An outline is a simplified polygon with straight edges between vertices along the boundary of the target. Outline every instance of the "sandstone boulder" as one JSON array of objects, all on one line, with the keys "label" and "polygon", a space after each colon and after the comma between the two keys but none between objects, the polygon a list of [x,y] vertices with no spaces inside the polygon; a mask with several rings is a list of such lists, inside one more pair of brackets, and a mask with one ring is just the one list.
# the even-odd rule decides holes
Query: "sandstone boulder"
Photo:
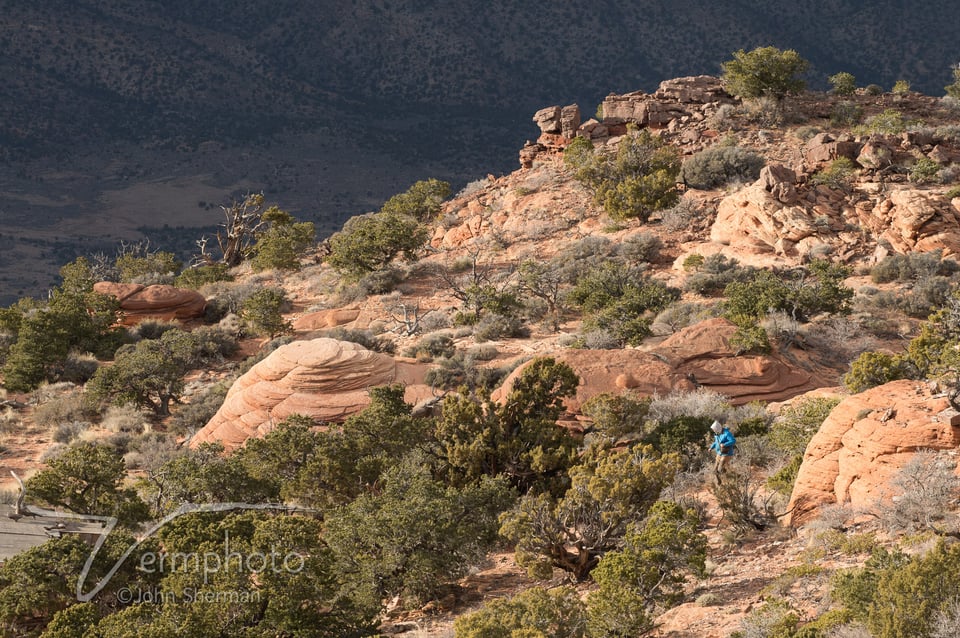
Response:
[{"label": "sandstone boulder", "polygon": [[328,309],[306,314],[296,319],[293,323],[293,329],[297,331],[308,331],[330,329],[350,323],[356,320],[360,314],[360,310],[355,308],[341,308],[337,309]]},{"label": "sandstone boulder", "polygon": [[278,348],[234,382],[218,412],[189,442],[194,447],[201,443],[219,441],[229,450],[241,446],[248,438],[263,436],[286,417],[296,414],[308,416],[319,422],[338,422],[364,408],[369,402],[368,391],[370,387],[398,383],[407,386],[405,398],[411,404],[432,395],[431,388],[422,383],[427,366],[411,361],[397,360],[387,355],[370,351],[357,344],[326,338],[296,341]]},{"label": "sandstone boulder", "polygon": [[[796,192],[792,181],[795,177],[793,171],[780,166],[769,166],[764,168],[758,181],[726,197],[720,202],[710,237],[713,241],[747,251],[772,252],[785,256],[800,254],[821,241],[817,236],[819,230],[814,221],[814,215],[804,205],[785,205],[784,201],[796,201]],[[805,240],[804,245],[796,245]]]},{"label": "sandstone boulder", "polygon": [[790,501],[788,524],[801,525],[817,515],[819,508],[828,504],[848,504],[854,508],[868,508],[895,495],[889,483],[918,450],[950,450],[960,445],[960,419],[944,395],[936,393],[928,383],[904,380],[889,383],[846,398],[832,411],[807,446]]},{"label": "sandstone boulder", "polygon": [[186,321],[203,317],[207,300],[199,293],[193,290],[177,288],[169,285],[156,285],[144,286],[140,284],[129,284],[109,282],[99,282],[94,285],[94,290],[99,293],[114,296],[119,300],[122,313],[121,324],[130,326],[135,325],[146,319]]},{"label": "sandstone boulder", "polygon": [[858,156],[862,147],[858,143],[845,139],[839,140],[824,132],[816,135],[806,142],[803,149],[804,162],[809,171],[813,171],[840,157],[845,157],[854,161]]},{"label": "sandstone boulder", "polygon": [[886,198],[882,198],[875,203],[864,202],[855,207],[861,225],[875,233],[879,238],[888,242],[896,253],[905,253],[914,251],[923,252],[941,250],[944,256],[954,256],[960,254],[960,212],[936,193],[908,188],[899,188],[889,192]]},{"label": "sandstone boulder", "polygon": [[[811,375],[775,355],[738,355],[729,342],[737,327],[725,319],[715,317],[680,331],[648,351],[631,349],[613,350],[562,350],[552,355],[556,360],[568,364],[582,379],[575,396],[566,400],[565,405],[571,416],[579,413],[582,404],[597,394],[629,390],[643,396],[668,394],[673,391],[689,391],[701,387],[727,395],[735,406],[757,400],[782,400],[807,391],[818,385]],[[519,366],[493,395],[495,400],[502,400],[510,390],[514,381],[526,366]]]},{"label": "sandstone boulder", "polygon": [[560,120],[561,112],[561,106],[555,105],[538,110],[534,115],[532,119],[540,129],[542,133],[561,133],[561,124]]}]

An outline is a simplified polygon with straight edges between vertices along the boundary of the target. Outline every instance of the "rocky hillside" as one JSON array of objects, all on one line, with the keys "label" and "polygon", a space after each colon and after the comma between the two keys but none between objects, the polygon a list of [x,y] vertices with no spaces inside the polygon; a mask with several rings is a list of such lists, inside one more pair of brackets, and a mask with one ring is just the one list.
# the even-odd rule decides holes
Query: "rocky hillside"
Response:
[{"label": "rocky hillside", "polygon": [[[241,351],[190,371],[169,417],[139,416],[152,432],[113,425],[105,412],[78,426],[59,418],[82,388],[66,384],[8,398],[8,420],[24,426],[5,436],[3,466],[27,475],[79,440],[100,437],[122,452],[130,472],[155,479],[197,457],[215,466],[202,444],[219,443],[242,459],[291,415],[309,416],[325,437],[343,421],[384,399],[369,388],[399,382],[415,417],[464,408],[490,391],[492,400],[478,413],[488,420],[523,391],[524,373],[546,355],[570,367],[579,383],[556,404],[539,406],[581,445],[614,455],[641,442],[682,452],[685,466],[663,496],[695,509],[709,560],[679,588],[677,598],[648,606],[656,625],[648,634],[668,637],[764,636],[780,625],[785,635],[884,636],[837,587],[834,575],[863,566],[878,546],[920,557],[939,538],[960,534],[955,508],[958,415],[948,379],[936,380],[939,368],[871,367],[871,383],[843,378],[863,352],[893,359],[908,350],[934,358],[936,338],[956,338],[948,317],[931,332],[923,319],[950,302],[958,283],[960,244],[960,113],[952,102],[911,92],[838,96],[812,92],[780,102],[735,100],[709,75],[664,81],[655,91],[608,95],[595,118],[572,105],[547,106],[532,116],[542,135],[518,149],[517,170],[474,182],[442,203],[440,213],[426,221],[427,245],[412,261],[397,260],[353,281],[330,265],[337,238],[302,256],[298,269],[254,272],[247,262],[233,270],[234,279],[202,286],[208,314],[201,319],[195,295],[160,286],[101,283],[97,288],[125,302],[142,343],[151,341],[151,314],[195,329],[220,308],[219,331],[236,335],[240,325],[226,309],[261,289],[283,290],[288,334],[280,340],[242,336]],[[398,595],[385,602],[382,630],[410,636],[452,636],[455,620],[507,595],[574,582],[572,571],[537,572],[522,552],[492,551],[469,573],[422,605]],[[608,158],[647,132],[676,151],[682,162],[678,201],[641,219],[610,216],[565,152],[588,139],[592,152]],[[733,472],[717,484],[702,449],[712,419],[724,419],[739,437]],[[582,577],[573,591],[589,605],[603,585]],[[399,436],[407,418],[394,416],[389,429],[354,444]],[[908,487],[918,477],[931,477],[929,492]],[[304,481],[284,476],[284,489],[303,489]],[[364,471],[391,460],[363,457]],[[332,520],[351,507],[340,502],[330,509]],[[363,498],[389,493],[379,482]],[[571,539],[560,553],[585,550]],[[854,381],[876,386],[855,393]],[[577,519],[564,528],[574,539]],[[119,350],[113,368],[126,365]]]}]

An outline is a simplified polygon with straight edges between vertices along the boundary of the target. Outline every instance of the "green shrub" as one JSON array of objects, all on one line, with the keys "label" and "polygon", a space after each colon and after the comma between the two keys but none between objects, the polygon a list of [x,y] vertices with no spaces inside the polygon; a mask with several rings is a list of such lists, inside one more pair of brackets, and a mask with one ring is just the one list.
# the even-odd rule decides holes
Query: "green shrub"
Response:
[{"label": "green shrub", "polygon": [[895,95],[902,96],[907,94],[910,92],[911,86],[908,81],[903,79],[898,79],[895,83],[892,88],[891,92]]},{"label": "green shrub", "polygon": [[407,191],[393,196],[384,203],[380,210],[381,213],[408,216],[423,222],[432,221],[437,217],[441,209],[441,203],[450,196],[450,184],[437,179],[419,180],[409,187]]},{"label": "green shrub", "polygon": [[951,200],[955,198],[960,197],[960,186],[956,186],[951,188],[943,194],[946,200]]},{"label": "green shrub", "polygon": [[766,480],[766,486],[787,497],[789,497],[792,493],[798,472],[803,460],[803,453],[796,455],[785,465]]},{"label": "green shrub", "polygon": [[313,222],[297,222],[292,215],[274,206],[263,213],[260,221],[270,224],[268,228],[259,234],[254,249],[255,253],[251,261],[254,272],[270,269],[287,270],[300,270],[300,257],[314,244],[315,231]]},{"label": "green shrub", "polygon": [[782,50],[769,46],[756,48],[748,53],[742,49],[734,53],[734,59],[722,63],[724,85],[730,93],[745,98],[769,96],[779,99],[790,93],[798,93],[804,91],[805,83],[800,76],[809,68],[809,62],[801,58],[795,50]]},{"label": "green shrub", "polygon": [[953,83],[944,87],[947,95],[957,100],[960,100],[960,64],[952,69]]},{"label": "green shrub", "polygon": [[575,177],[594,192],[594,201],[615,219],[637,218],[645,223],[652,212],[673,206],[679,198],[676,185],[680,169],[680,162],[677,150],[646,130],[626,135],[621,141],[615,156],[597,152],[590,141],[578,136],[564,151],[564,162],[573,169]]},{"label": "green shrub", "polygon": [[834,188],[845,188],[849,186],[855,173],[855,165],[853,161],[846,157],[838,157],[832,161],[828,168],[819,171],[812,176],[811,183],[818,185],[824,185]]},{"label": "green shrub", "polygon": [[586,634],[586,609],[574,587],[564,586],[553,589],[534,587],[507,599],[495,599],[484,605],[480,610],[457,618],[454,624],[456,638],[536,638],[540,637],[561,638],[584,638]]},{"label": "green shrub", "polygon": [[898,135],[906,130],[906,126],[901,112],[895,109],[886,109],[881,113],[870,117],[860,126],[855,129],[856,133],[863,134]]},{"label": "green shrub", "polygon": [[908,560],[901,554],[887,555],[886,561],[878,560],[871,565],[872,557],[863,570],[847,575],[842,573],[835,583],[833,595],[845,603],[858,619],[862,620],[875,638],[912,638],[929,635],[938,613],[947,610],[954,600],[956,591],[960,584],[960,545],[947,546],[942,540],[929,553]]},{"label": "green shrub", "polygon": [[232,277],[229,273],[229,268],[226,264],[220,263],[215,263],[189,268],[180,273],[175,281],[176,286],[185,288],[198,289],[207,284],[222,281],[231,281]]},{"label": "green shrub", "polygon": [[618,262],[605,262],[582,276],[568,295],[568,301],[585,313],[583,331],[610,330],[621,345],[635,345],[651,334],[650,325],[655,314],[680,297],[680,291],[641,274],[637,269],[628,267]]},{"label": "green shrub", "polygon": [[803,455],[809,442],[833,409],[839,402],[839,398],[812,398],[802,400],[785,408],[775,420],[770,429],[769,437],[774,446],[789,456]]},{"label": "green shrub", "polygon": [[368,274],[381,270],[396,257],[402,255],[409,260],[415,259],[429,237],[429,230],[414,217],[396,213],[378,213],[352,217],[344,225],[342,229],[330,238],[330,252],[324,261],[348,279],[356,281]]},{"label": "green shrub", "polygon": [[736,180],[745,181],[753,181],[757,179],[765,163],[765,159],[754,151],[734,146],[712,146],[692,156],[683,162],[681,174],[683,182],[690,187],[701,190],[714,189]]},{"label": "green shrub", "polygon": [[729,342],[731,346],[735,348],[737,354],[765,354],[771,352],[771,345],[767,334],[763,327],[756,324],[750,321],[739,321],[736,330]]},{"label": "green shrub", "polygon": [[853,126],[859,123],[863,117],[863,108],[855,103],[847,101],[843,101],[836,104],[831,111],[830,119],[832,124],[836,126],[847,127]]},{"label": "green shrub", "polygon": [[291,327],[289,322],[285,320],[282,313],[289,304],[284,290],[277,288],[263,288],[253,293],[243,302],[240,314],[245,326],[253,333],[265,335],[272,338],[289,331]]},{"label": "green shrub", "polygon": [[850,72],[840,72],[829,77],[828,80],[831,85],[833,94],[845,96],[854,94],[856,90],[856,79]]},{"label": "green shrub", "polygon": [[874,84],[870,84],[865,87],[864,91],[866,95],[871,96],[878,96],[883,93],[883,89],[880,85]]},{"label": "green shrub", "polygon": [[[799,322],[819,312],[844,314],[849,312],[854,291],[844,285],[843,281],[850,271],[846,266],[831,263],[824,260],[814,260],[808,265],[806,272],[780,273],[764,270],[755,271],[750,280],[741,282],[736,281],[728,284],[724,290],[724,301],[725,315],[743,324],[742,318],[764,319],[770,311],[783,310]],[[785,277],[794,280],[788,283]]]},{"label": "green shrub", "polygon": [[843,378],[843,383],[851,392],[858,393],[870,388],[878,386],[894,380],[908,378],[905,363],[901,357],[879,352],[863,352],[851,365],[850,370]]},{"label": "green shrub", "polygon": [[909,174],[909,180],[914,183],[921,184],[939,183],[941,167],[939,163],[932,159],[926,157],[922,157],[917,159],[911,168]]},{"label": "green shrub", "polygon": [[659,501],[651,507],[643,523],[630,528],[625,536],[622,549],[606,553],[592,573],[599,588],[588,597],[588,625],[593,636],[642,636],[654,627],[652,610],[671,606],[683,600],[685,583],[688,574],[704,575],[707,540],[698,530],[700,522],[694,510],[685,510],[673,502]]},{"label": "green shrub", "polygon": [[750,267],[742,267],[736,259],[728,257],[721,253],[716,253],[703,259],[698,271],[685,280],[683,286],[685,290],[696,292],[702,295],[713,295],[724,290],[728,284],[736,281],[741,282],[749,281],[753,275],[754,269]]}]

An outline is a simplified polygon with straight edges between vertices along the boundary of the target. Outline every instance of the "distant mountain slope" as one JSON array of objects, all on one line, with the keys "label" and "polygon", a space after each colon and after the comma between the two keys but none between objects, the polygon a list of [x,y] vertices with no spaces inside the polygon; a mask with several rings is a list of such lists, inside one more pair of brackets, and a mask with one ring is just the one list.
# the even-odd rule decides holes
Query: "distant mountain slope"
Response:
[{"label": "distant mountain slope", "polygon": [[356,2],[265,0],[222,2],[123,0],[47,0],[35,3],[0,1],[0,68],[7,80],[0,106],[0,131],[6,144],[48,149],[53,139],[82,142],[114,137],[138,138],[191,136],[249,139],[289,126],[327,125],[351,114],[367,117],[394,112],[398,103],[431,108],[444,105],[523,111],[553,101],[598,100],[608,92],[651,88],[663,78],[695,73],[714,73],[734,49],[769,44],[795,48],[815,64],[811,76],[821,84],[828,74],[847,69],[861,80],[889,86],[895,79],[906,78],[918,89],[937,94],[950,77],[948,68],[956,56],[957,5],[949,1],[745,0],[676,2],[669,0],[556,1],[552,3],[451,1],[360,0]]},{"label": "distant mountain slope", "polygon": [[218,223],[218,205],[246,190],[264,190],[273,201],[328,233],[350,215],[370,210],[417,179],[439,177],[459,186],[483,176],[512,169],[523,140],[536,134],[529,115],[544,105],[578,103],[587,116],[608,93],[654,89],[661,80],[689,74],[716,74],[734,50],[764,45],[795,48],[812,63],[810,85],[824,87],[827,75],[843,70],[854,73],[861,84],[878,83],[888,89],[901,77],[919,90],[940,96],[960,53],[954,46],[959,9],[950,1],[754,0],[559,0],[549,3],[496,0],[358,0],[351,2],[284,0],[41,0],[0,0],[0,227],[16,231],[3,240],[14,245],[0,257],[0,301],[45,289],[59,266],[73,256],[153,228],[182,227],[180,246],[193,246],[194,229]]}]

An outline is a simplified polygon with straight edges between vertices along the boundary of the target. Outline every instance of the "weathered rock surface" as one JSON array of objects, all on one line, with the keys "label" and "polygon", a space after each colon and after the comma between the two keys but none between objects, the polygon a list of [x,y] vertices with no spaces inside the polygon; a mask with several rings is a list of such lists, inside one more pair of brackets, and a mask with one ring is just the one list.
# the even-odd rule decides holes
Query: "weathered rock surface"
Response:
[{"label": "weathered rock surface", "polygon": [[960,415],[951,408],[946,397],[936,393],[928,383],[905,380],[892,382],[849,397],[835,407],[808,445],[795,484],[789,507],[789,524],[801,525],[817,515],[819,508],[828,504],[848,504],[854,508],[869,508],[879,501],[895,496],[890,481],[913,457],[918,450],[936,450],[955,449],[960,443]]},{"label": "weathered rock surface", "polygon": [[823,167],[839,157],[845,157],[854,161],[859,155],[862,145],[849,139],[838,139],[825,132],[816,135],[806,142],[803,148],[804,163],[807,169],[811,172]]},{"label": "weathered rock surface", "polygon": [[724,198],[719,205],[716,219],[711,229],[710,240],[742,250],[760,252],[773,252],[782,256],[794,256],[807,252],[824,241],[817,236],[821,230],[815,223],[815,215],[802,203],[787,206],[785,202],[795,203],[797,199],[794,183],[795,175],[791,170],[781,166],[767,166],[761,172],[760,178],[754,183]]},{"label": "weathered rock surface", "polygon": [[293,329],[297,331],[308,331],[328,329],[344,325],[352,322],[356,320],[360,314],[360,310],[356,308],[339,308],[337,309],[328,309],[306,314],[296,319],[293,323]]},{"label": "weathered rock surface", "polygon": [[[551,355],[557,360],[568,364],[582,379],[576,395],[565,402],[568,413],[577,414],[584,402],[601,393],[629,390],[640,395],[668,394],[673,391],[693,390],[700,386],[729,396],[732,404],[741,404],[756,400],[772,401],[786,399],[821,385],[811,374],[795,367],[775,355],[738,355],[729,342],[737,327],[723,318],[714,318],[699,323],[676,333],[651,350],[562,350]],[[504,398],[525,366],[519,366],[494,394],[495,401]]]},{"label": "weathered rock surface", "polygon": [[116,297],[120,302],[120,307],[123,314],[121,323],[125,325],[135,325],[146,319],[173,320],[185,321],[203,317],[207,300],[199,293],[193,290],[177,288],[169,285],[151,285],[131,284],[108,282],[99,282],[93,285],[96,292]]},{"label": "weathered rock surface", "polygon": [[308,416],[319,422],[339,422],[364,408],[369,402],[368,391],[371,387],[399,383],[406,385],[405,399],[412,404],[432,394],[431,388],[422,383],[427,366],[411,361],[396,360],[390,356],[367,350],[357,344],[326,338],[292,342],[277,349],[239,378],[230,389],[222,406],[208,424],[195,435],[189,444],[195,447],[201,443],[219,441],[229,450],[241,446],[248,438],[263,436],[282,420],[294,414]]},{"label": "weathered rock surface", "polygon": [[904,253],[913,251],[926,252],[940,249],[944,256],[960,255],[960,206],[948,203],[938,193],[907,188],[898,188],[889,192],[886,197],[876,202],[860,202],[855,209],[862,225],[890,244],[894,251]]}]

